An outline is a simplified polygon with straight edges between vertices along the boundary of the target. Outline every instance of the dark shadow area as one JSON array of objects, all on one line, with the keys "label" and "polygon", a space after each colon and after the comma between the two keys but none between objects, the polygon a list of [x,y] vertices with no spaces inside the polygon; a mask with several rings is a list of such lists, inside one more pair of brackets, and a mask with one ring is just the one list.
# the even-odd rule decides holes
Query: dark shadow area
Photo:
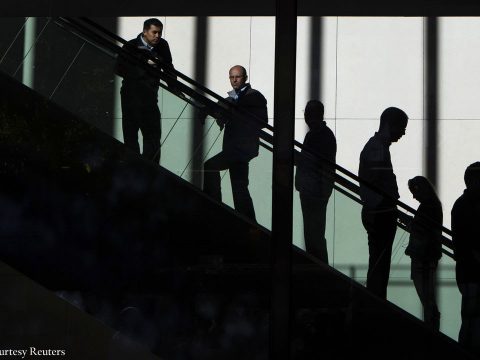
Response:
[{"label": "dark shadow area", "polygon": [[322,65],[321,61],[322,53],[322,17],[315,16],[311,17],[310,28],[310,76],[309,95],[309,99],[321,100],[321,84],[320,79],[322,72]]},{"label": "dark shadow area", "polygon": [[0,22],[0,66],[3,70],[3,71],[11,76],[14,76],[17,81],[22,81],[22,74],[21,67],[18,72],[17,69],[21,64],[23,59],[24,43],[24,35],[25,37],[24,28],[26,18],[22,17],[18,17],[14,18],[2,18]]},{"label": "dark shadow area", "polygon": [[[114,98],[115,94],[114,81],[114,60],[109,57],[80,38],[58,28],[50,18],[37,18],[36,31],[37,40],[35,44],[35,76],[34,89],[46,97],[50,98],[81,118],[86,120],[93,125],[112,136],[114,123]],[[97,19],[101,25],[110,30],[116,32],[117,24],[117,18],[103,18]]]}]

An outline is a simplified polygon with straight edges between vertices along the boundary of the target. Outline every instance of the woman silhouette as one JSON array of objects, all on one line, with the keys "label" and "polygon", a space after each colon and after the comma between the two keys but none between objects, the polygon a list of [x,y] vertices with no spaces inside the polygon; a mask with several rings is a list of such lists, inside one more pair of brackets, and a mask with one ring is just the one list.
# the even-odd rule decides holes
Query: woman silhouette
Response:
[{"label": "woman silhouette", "polygon": [[431,183],[424,176],[417,176],[408,181],[409,189],[416,200],[420,203],[417,212],[410,225],[410,240],[405,252],[411,259],[411,275],[415,288],[423,306],[424,316],[425,323],[431,328],[438,331],[440,322],[440,314],[436,303],[435,294],[435,278],[438,262],[441,256],[441,227],[443,219],[442,205]]}]

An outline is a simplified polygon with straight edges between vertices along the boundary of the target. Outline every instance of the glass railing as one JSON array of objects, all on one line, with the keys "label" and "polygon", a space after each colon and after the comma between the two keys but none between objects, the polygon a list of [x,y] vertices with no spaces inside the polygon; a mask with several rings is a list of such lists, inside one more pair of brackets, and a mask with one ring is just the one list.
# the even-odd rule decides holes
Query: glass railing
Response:
[{"label": "glass railing", "polygon": [[[34,80],[28,85],[48,99],[119,140],[123,141],[119,95],[120,79],[115,75],[114,71],[117,54],[120,48],[118,44],[114,43],[107,47],[88,38],[88,34],[70,32],[59,19],[45,18],[35,18],[37,31],[33,34],[30,48],[21,56],[14,49],[23,44],[25,36],[25,25],[30,19],[18,22],[18,32],[9,44],[2,44],[0,70],[25,83],[21,73],[27,70],[34,74]],[[179,97],[164,89],[168,86],[163,81],[158,94],[158,103],[162,116],[162,135],[161,142],[162,152],[161,165],[182,178],[190,180],[194,172],[200,172],[201,168],[194,168],[192,154],[202,160],[218,152],[221,147],[222,134],[212,118],[208,117],[201,128],[200,143],[192,144],[193,123],[201,120],[195,117],[197,107],[185,97]],[[140,148],[142,148],[142,138],[139,133]]]},{"label": "glass railing", "polygon": [[[0,55],[0,69],[10,75],[18,78],[18,68],[30,64],[35,67],[33,88],[43,95],[122,141],[119,129],[120,115],[115,110],[118,106],[118,80],[113,72],[115,60],[123,40],[87,21],[83,24],[81,20],[45,18],[37,20],[37,31],[31,47],[20,60],[12,51],[24,38],[18,35],[9,46],[1,46],[6,51]],[[162,114],[162,151],[161,166],[190,182],[202,171],[201,164],[221,150],[223,133],[219,129],[212,116],[207,116],[197,143],[193,144],[193,132],[204,112],[213,115],[220,113],[224,116],[234,120],[243,114],[239,108],[237,113],[226,112],[217,104],[222,98],[179,72],[172,71],[177,78],[176,89],[182,92],[171,93],[166,83],[169,74],[157,74],[163,79],[159,95],[159,104]],[[360,283],[365,285],[368,260],[368,246],[367,235],[361,221],[361,203],[358,193],[359,179],[353,174],[335,164],[335,188],[330,198],[327,210],[326,235],[330,265]],[[405,227],[399,222],[392,253],[388,300],[421,319],[421,306],[410,278],[410,258],[404,254],[409,235]],[[454,282],[454,261],[448,254],[452,254],[449,229],[444,229],[444,249],[446,253],[441,259],[438,271],[438,295],[441,318],[441,330],[456,340],[460,321],[460,296]],[[262,134],[263,144],[259,156],[250,162],[250,186],[258,223],[269,229],[271,222],[271,191],[272,165],[271,140],[272,128],[268,126]],[[304,249],[302,213],[297,191],[294,192],[294,245]],[[222,172],[222,201],[233,208],[229,177],[227,172]],[[415,213],[414,209],[398,202],[401,217],[411,216]],[[63,57],[52,68],[48,58],[59,54]],[[297,156],[303,145],[296,143]],[[19,23],[19,33],[25,28]]]},{"label": "glass railing", "polygon": [[[368,246],[368,237],[361,220],[362,202],[358,194],[359,179],[353,175],[349,176],[348,172],[337,167],[335,187],[329,201],[327,209],[325,237],[327,241],[327,247],[329,259],[329,265],[363,285],[366,284],[369,257]],[[406,218],[415,216],[415,210],[398,201],[399,220],[392,250],[390,275],[387,293],[387,299],[401,308],[420,319],[423,315],[423,309],[410,276],[410,270],[411,258],[404,253],[409,241],[408,228],[404,225]],[[437,303],[441,315],[440,330],[452,338],[457,339],[461,322],[460,313],[461,296],[457,289],[455,278],[455,262],[452,257],[451,232],[443,227],[443,255],[438,265],[437,274]],[[294,244],[304,250],[303,219],[298,190],[294,192]],[[323,160],[316,158],[311,161],[318,162]],[[313,156],[308,154],[309,159]]]},{"label": "glass railing", "polygon": [[16,79],[22,82],[22,71],[19,71],[18,67],[24,54],[24,34],[26,30],[27,23],[27,19],[23,18],[3,18],[2,23],[4,26],[4,30],[0,36],[0,65],[3,71],[7,73]]}]

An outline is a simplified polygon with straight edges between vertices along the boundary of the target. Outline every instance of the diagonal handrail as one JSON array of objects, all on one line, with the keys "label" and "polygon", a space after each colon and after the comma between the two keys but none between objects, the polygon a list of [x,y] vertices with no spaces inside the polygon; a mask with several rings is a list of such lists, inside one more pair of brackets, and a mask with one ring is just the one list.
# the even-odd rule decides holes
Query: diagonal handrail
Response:
[{"label": "diagonal handrail", "polygon": [[[240,118],[242,114],[249,114],[248,118],[241,117],[247,126],[255,126],[255,123],[261,122],[264,127],[274,133],[274,126],[264,124],[262,120],[258,119],[252,114],[236,106],[236,104],[227,103],[225,99],[208,88],[185,75],[175,69],[167,67],[161,60],[152,56],[151,60],[157,62],[164,71],[152,67],[142,63],[132,56],[129,61],[135,62],[137,66],[142,66],[149,72],[159,77],[168,84],[174,84],[176,90],[189,95],[192,99],[182,98],[186,101],[190,101],[192,105],[215,117],[220,115],[229,118]],[[384,197],[391,199],[397,206],[400,220],[398,224],[401,228],[406,229],[406,219],[411,218],[405,212],[415,215],[416,210],[404,203],[392,197],[381,189],[360,178],[355,174],[337,164],[310,152],[299,141],[294,141],[294,146],[302,151],[301,153],[295,148],[295,157],[305,156],[311,164],[327,164],[333,169],[333,174],[326,175],[333,176],[336,182],[355,194],[359,195],[359,187],[354,182],[364,185]],[[118,55],[122,51],[121,47],[112,41],[123,44],[127,41],[87,18],[83,17],[78,20],[70,18],[59,18],[60,22],[71,26],[105,46],[114,54]],[[260,138],[268,144],[273,145],[273,135],[263,130],[259,130]],[[441,243],[453,251],[453,246],[451,240],[442,235]],[[439,224],[443,233],[452,236],[451,230]],[[360,199],[350,196],[361,205],[362,203]],[[214,98],[216,102],[208,98],[205,93]],[[166,85],[160,84],[164,88],[171,91]],[[184,80],[187,84],[180,82],[178,78]],[[443,251],[448,255],[453,257],[451,253]],[[234,112],[226,110],[234,108]],[[178,96],[179,92],[172,92]],[[106,39],[106,35],[111,40]]]}]

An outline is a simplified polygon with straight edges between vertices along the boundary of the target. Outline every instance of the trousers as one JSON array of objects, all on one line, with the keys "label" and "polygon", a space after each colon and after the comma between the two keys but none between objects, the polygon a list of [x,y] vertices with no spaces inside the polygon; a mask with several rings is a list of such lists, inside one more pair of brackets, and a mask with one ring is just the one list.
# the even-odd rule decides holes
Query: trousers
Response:
[{"label": "trousers", "polygon": [[138,92],[133,89],[126,89],[122,86],[121,93],[122,119],[122,127],[125,145],[137,153],[140,153],[138,138],[138,132],[140,129],[143,139],[143,150],[142,155],[149,160],[159,164],[161,153],[160,145],[161,133],[161,115],[157,103],[157,91],[145,92]]},{"label": "trousers", "polygon": [[248,189],[249,181],[248,177],[249,173],[249,162],[231,159],[226,153],[222,151],[205,162],[204,167],[204,177],[203,188],[204,192],[213,198],[218,201],[222,201],[220,171],[229,169],[234,206],[237,211],[255,221],[255,213],[252,200]]},{"label": "trousers", "polygon": [[387,290],[391,261],[392,247],[396,232],[396,226],[397,214],[396,210],[381,212],[375,212],[369,211],[364,208],[362,210],[362,222],[368,234],[369,262],[367,276],[367,288],[372,292],[381,298],[386,299],[387,295]]},{"label": "trousers", "polygon": [[304,233],[305,247],[307,252],[311,254],[327,264],[328,264],[328,259],[327,244],[325,236],[326,219],[328,200],[328,198],[311,196],[300,193],[301,206],[303,215]]}]

